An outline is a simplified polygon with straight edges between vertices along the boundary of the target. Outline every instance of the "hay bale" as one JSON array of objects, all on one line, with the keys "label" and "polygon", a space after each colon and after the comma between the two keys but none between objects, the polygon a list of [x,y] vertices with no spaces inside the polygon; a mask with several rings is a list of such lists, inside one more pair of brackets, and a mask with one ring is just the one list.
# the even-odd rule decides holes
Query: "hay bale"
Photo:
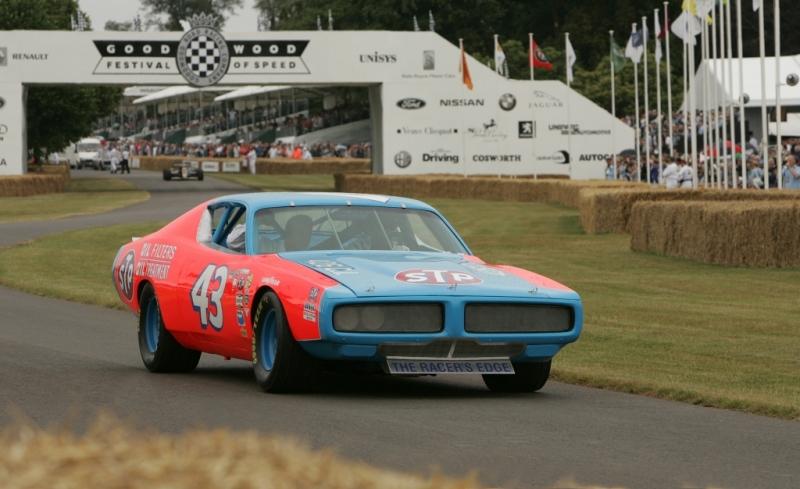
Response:
[{"label": "hay bale", "polygon": [[800,246],[800,200],[788,200],[737,201],[644,201],[633,204],[630,221],[631,249],[635,251],[646,251],[668,256],[682,257],[705,263],[732,266],[767,267],[800,267],[800,256],[796,251]]},{"label": "hay bale", "polygon": [[425,476],[382,469],[344,458],[328,450],[313,450],[305,444],[291,438],[262,435],[254,431],[234,432],[226,429],[189,431],[178,434],[165,434],[134,429],[102,418],[81,435],[65,430],[49,430],[28,426],[6,427],[0,433],[0,440],[4,448],[0,453],[0,478],[4,489],[63,488],[91,488],[95,487],[124,488],[167,487],[176,489],[276,487],[286,489],[316,488],[335,489],[476,489],[480,487],[476,477],[452,478],[436,474]]},{"label": "hay bale", "polygon": [[698,201],[763,201],[800,199],[800,192],[792,191],[771,191],[749,190],[687,189],[667,190],[660,188],[659,187],[609,188],[595,187],[585,188],[580,191],[577,207],[580,211],[580,220],[585,231],[590,234],[609,233],[628,233],[632,206],[636,203],[643,201],[675,201],[679,200]]},{"label": "hay bale", "polygon": [[6,176],[0,177],[0,197],[22,197],[34,195],[64,192],[67,184],[70,178],[68,173],[61,173],[52,174],[29,174],[18,176]]}]

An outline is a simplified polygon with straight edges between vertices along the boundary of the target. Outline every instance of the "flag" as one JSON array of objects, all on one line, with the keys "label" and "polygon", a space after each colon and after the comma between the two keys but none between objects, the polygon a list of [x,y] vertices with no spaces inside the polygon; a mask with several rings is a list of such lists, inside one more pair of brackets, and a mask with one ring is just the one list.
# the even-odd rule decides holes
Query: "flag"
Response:
[{"label": "flag", "polygon": [[420,29],[416,16],[413,16],[413,30],[416,31],[420,31]]},{"label": "flag", "polygon": [[694,46],[695,43],[695,37],[701,33],[702,29],[702,21],[692,14],[689,10],[684,10],[671,25],[671,30],[673,34],[684,42]]},{"label": "flag", "polygon": [[760,4],[760,0],[753,0],[752,5],[753,11],[755,12],[759,10]]},{"label": "flag", "polygon": [[462,76],[462,82],[469,90],[473,90],[473,84],[469,70],[467,62],[466,54],[463,47],[463,43],[459,43],[461,44],[460,49],[460,59],[459,70]]},{"label": "flag", "polygon": [[494,38],[495,46],[494,59],[495,67],[495,71],[499,74],[503,76],[508,77],[508,73],[506,61],[506,56],[503,50],[501,45],[498,40],[497,36],[496,34]]},{"label": "flag", "polygon": [[662,56],[661,40],[663,37],[663,31],[659,21],[659,15],[657,9],[654,13],[655,19],[654,18],[655,30],[655,60],[657,64],[661,62]]},{"label": "flag", "polygon": [[553,65],[542,50],[538,46],[535,40],[531,39],[530,49],[529,56],[529,62],[531,67],[543,69],[547,71],[551,71],[553,69]]},{"label": "flag", "polygon": [[646,35],[646,27],[639,31],[632,31],[631,35],[626,46],[625,52],[625,56],[633,61],[633,63],[638,64],[641,60],[644,50],[644,38]]},{"label": "flag", "polygon": [[429,31],[435,31],[435,22],[434,17],[431,10],[429,10]]},{"label": "flag", "polygon": [[619,46],[612,37],[611,44],[611,51],[610,55],[614,70],[615,73],[619,73],[623,69],[626,62],[626,58],[620,46]]},{"label": "flag", "polygon": [[567,36],[566,43],[566,48],[565,53],[567,69],[567,80],[570,84],[574,79],[573,70],[573,66],[576,61],[576,55],[574,50],[568,37]]}]

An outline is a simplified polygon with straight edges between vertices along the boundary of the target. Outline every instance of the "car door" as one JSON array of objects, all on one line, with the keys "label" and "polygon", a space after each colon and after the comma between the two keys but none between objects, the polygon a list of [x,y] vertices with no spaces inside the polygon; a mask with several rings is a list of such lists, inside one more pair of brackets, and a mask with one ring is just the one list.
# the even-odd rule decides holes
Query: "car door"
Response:
[{"label": "car door", "polygon": [[185,261],[181,276],[182,301],[186,309],[192,311],[187,327],[205,351],[228,356],[242,357],[250,349],[246,315],[242,314],[249,303],[249,296],[245,300],[245,285],[252,285],[252,273],[248,284],[247,276],[247,258],[244,247],[246,233],[244,227],[247,210],[243,203],[223,202],[209,205],[208,214],[202,218],[198,230],[198,251],[196,259]]}]

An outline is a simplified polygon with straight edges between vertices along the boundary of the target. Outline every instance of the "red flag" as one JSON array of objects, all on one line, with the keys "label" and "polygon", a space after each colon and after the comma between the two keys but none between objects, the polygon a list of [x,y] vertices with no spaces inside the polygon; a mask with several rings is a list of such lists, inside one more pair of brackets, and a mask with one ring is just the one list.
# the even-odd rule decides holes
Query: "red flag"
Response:
[{"label": "red flag", "polygon": [[553,70],[553,66],[552,64],[541,49],[538,46],[535,40],[531,40],[529,57],[529,61],[531,66],[549,71]]},{"label": "red flag", "polygon": [[461,56],[459,70],[462,75],[462,82],[469,90],[473,90],[473,84],[469,70],[467,62],[466,54],[463,47],[463,44],[461,44]]}]

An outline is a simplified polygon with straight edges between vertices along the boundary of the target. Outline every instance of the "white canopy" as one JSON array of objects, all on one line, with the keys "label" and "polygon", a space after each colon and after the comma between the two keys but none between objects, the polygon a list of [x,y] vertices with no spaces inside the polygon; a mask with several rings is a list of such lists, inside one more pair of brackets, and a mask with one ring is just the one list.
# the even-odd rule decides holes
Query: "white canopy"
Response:
[{"label": "white canopy", "polygon": [[249,85],[242,87],[219,96],[214,99],[215,102],[218,102],[237,99],[267,93],[289,89],[292,87],[288,86],[278,85],[270,86]]},{"label": "white canopy", "polygon": [[[761,71],[760,57],[742,59],[743,75],[743,83],[741,88],[739,82],[739,59],[727,60],[719,59],[706,61],[698,68],[695,86],[692,91],[699,107],[703,107],[705,79],[709,80],[709,85],[718,89],[721,99],[730,103],[737,103],[742,93],[747,94],[749,100],[744,107],[760,107],[762,102],[761,87]],[[780,88],[781,104],[785,106],[800,106],[800,84],[793,87],[786,85],[786,75],[793,74],[800,75],[800,55],[780,57]],[[774,106],[776,92],[775,57],[766,57],[765,62],[765,101],[768,106]],[[723,84],[723,70],[725,79]]]},{"label": "white canopy", "polygon": [[233,87],[227,86],[214,86],[201,89],[192,87],[187,85],[178,85],[174,86],[171,86],[137,99],[133,101],[133,104],[139,104],[155,102],[161,100],[195,93],[199,91],[226,92],[234,90]]}]

